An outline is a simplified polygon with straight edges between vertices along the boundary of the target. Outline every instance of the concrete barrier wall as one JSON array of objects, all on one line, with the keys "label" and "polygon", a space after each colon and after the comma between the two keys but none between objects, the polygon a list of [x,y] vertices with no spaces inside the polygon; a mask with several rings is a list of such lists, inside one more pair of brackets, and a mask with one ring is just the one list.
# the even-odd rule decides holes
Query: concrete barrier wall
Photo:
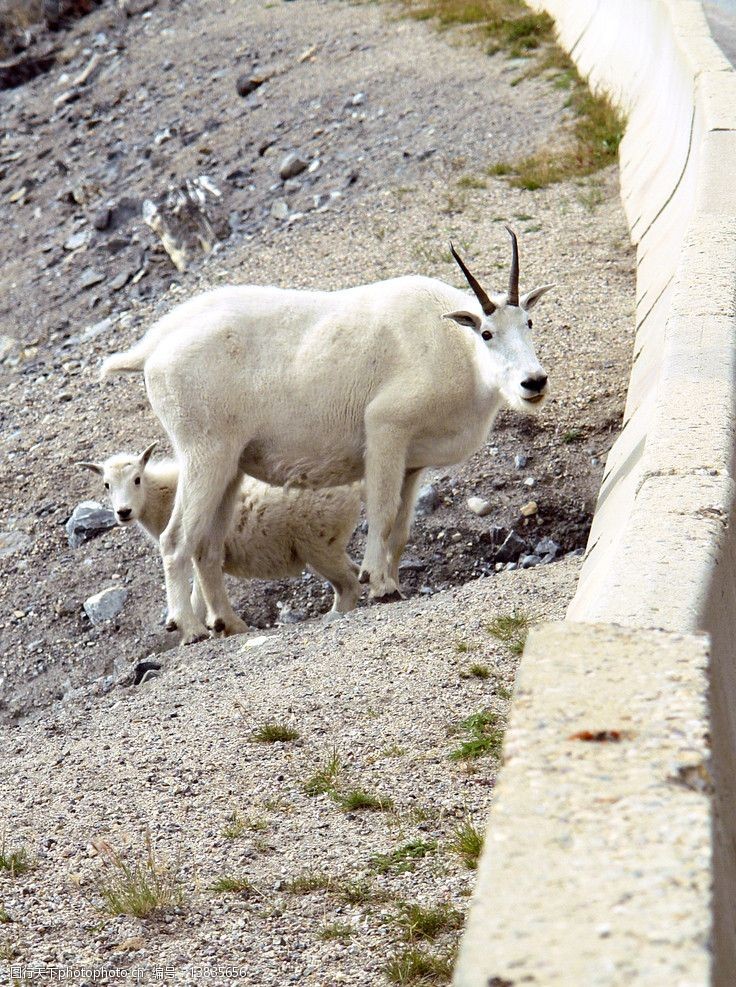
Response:
[{"label": "concrete barrier wall", "polygon": [[[698,0],[535,0],[555,18],[561,42],[593,87],[605,90],[627,112],[628,123],[621,149],[621,193],[637,254],[636,340],[623,429],[609,455],[579,585],[565,625],[539,632],[525,652],[475,901],[454,981],[463,987],[512,984],[736,984],[736,544],[732,526],[736,389],[736,74],[712,40]],[[640,749],[635,728],[627,741],[571,744],[554,671],[563,677],[565,702],[589,731],[613,729],[623,715],[622,697],[632,704],[647,739]],[[691,822],[698,837],[687,848],[660,823],[658,804],[676,835]],[[660,755],[687,734],[691,745],[665,767]],[[710,634],[710,704],[705,701],[704,631]],[[711,778],[716,782],[712,837],[702,825],[710,811]],[[695,740],[711,735],[711,761]],[[663,697],[671,703],[671,717],[659,720]],[[649,887],[658,888],[655,923]],[[629,825],[631,805],[639,815],[640,826]],[[694,895],[685,906],[680,895],[686,885]],[[687,791],[673,794],[678,777]],[[651,627],[668,633],[655,641]]]}]

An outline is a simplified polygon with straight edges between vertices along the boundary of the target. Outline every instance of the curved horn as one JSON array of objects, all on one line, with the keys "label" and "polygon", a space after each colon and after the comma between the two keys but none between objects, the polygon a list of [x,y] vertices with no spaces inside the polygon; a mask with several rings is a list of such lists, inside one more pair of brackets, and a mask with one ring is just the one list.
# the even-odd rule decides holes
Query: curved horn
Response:
[{"label": "curved horn", "polygon": [[519,307],[519,264],[518,245],[517,238],[513,230],[509,226],[505,226],[512,242],[512,260],[509,279],[508,300],[508,305]]},{"label": "curved horn", "polygon": [[451,254],[459,266],[481,305],[483,312],[487,315],[491,315],[495,312],[496,307],[462,260],[450,241]]}]

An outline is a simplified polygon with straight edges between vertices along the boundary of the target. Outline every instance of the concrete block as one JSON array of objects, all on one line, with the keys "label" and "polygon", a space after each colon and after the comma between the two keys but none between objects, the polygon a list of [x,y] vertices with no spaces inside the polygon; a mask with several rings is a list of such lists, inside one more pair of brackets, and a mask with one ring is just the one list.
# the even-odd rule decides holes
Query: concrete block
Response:
[{"label": "concrete block", "polygon": [[711,808],[708,787],[706,639],[612,626],[549,624],[531,633],[522,659],[505,747],[505,764],[498,783],[475,896],[455,975],[455,987],[532,983],[550,987],[704,985],[709,983]]}]

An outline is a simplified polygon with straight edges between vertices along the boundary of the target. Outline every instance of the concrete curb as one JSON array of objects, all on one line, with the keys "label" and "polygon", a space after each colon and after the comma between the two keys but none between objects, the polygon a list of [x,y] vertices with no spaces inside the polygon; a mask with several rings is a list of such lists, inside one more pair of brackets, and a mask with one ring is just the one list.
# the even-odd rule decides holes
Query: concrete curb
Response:
[{"label": "concrete curb", "polygon": [[[732,523],[736,410],[736,74],[711,38],[699,0],[534,0],[555,18],[560,40],[594,88],[603,89],[628,112],[628,126],[621,148],[621,192],[637,255],[637,333],[623,431],[610,452],[579,584],[568,613],[568,629],[550,628],[536,636],[522,657],[519,692],[507,736],[508,763],[502,770],[474,904],[454,983],[464,987],[534,982],[539,984],[736,984],[736,713],[736,668],[732,659],[736,628],[736,544]],[[594,710],[617,701],[626,682],[637,682],[642,693],[631,697],[642,723],[653,725],[659,715],[660,690],[672,671],[690,669],[667,686],[668,697],[704,735],[710,730],[716,795],[712,837],[706,824],[705,796],[692,822],[698,838],[686,852],[674,845],[654,814],[642,810],[638,832],[615,815],[598,814],[599,830],[590,830],[580,802],[619,800],[619,787],[633,765],[592,777],[573,754],[565,787],[570,805],[563,813],[559,800],[561,740],[549,727],[562,718],[554,672],[560,673],[569,707]],[[675,741],[663,726],[647,749],[631,755],[655,787],[667,781],[660,754]],[[653,941],[641,932],[650,925],[653,903],[639,877],[645,872],[659,889],[657,915],[668,914],[670,934]],[[663,799],[673,834],[687,826],[693,802]],[[705,712],[706,680],[693,672],[704,662],[703,630],[711,634],[709,716]],[[594,937],[585,905],[611,933]],[[625,900],[631,926],[611,920]],[[687,883],[694,895],[683,912],[680,893]],[[655,641],[649,628],[659,628],[671,634]],[[580,658],[573,671],[565,661],[571,652]],[[535,804],[524,804],[534,780]],[[627,864],[621,873],[609,847]],[[709,937],[713,971],[704,952]],[[602,891],[615,886],[615,901]]]}]

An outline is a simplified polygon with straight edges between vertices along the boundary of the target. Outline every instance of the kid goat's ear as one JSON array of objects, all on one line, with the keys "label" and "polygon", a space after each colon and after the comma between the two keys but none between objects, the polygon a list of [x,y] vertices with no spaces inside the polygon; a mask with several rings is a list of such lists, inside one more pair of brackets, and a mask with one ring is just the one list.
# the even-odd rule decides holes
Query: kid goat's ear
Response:
[{"label": "kid goat's ear", "polygon": [[77,461],[75,465],[89,470],[99,475],[103,475],[104,471],[102,465],[97,463],[84,461]]},{"label": "kid goat's ear", "polygon": [[139,457],[139,462],[141,466],[145,467],[158,443],[155,441],[149,445]]},{"label": "kid goat's ear", "polygon": [[483,320],[477,315],[467,311],[458,311],[442,316],[445,318],[453,321],[460,325],[467,326],[479,332]]}]

